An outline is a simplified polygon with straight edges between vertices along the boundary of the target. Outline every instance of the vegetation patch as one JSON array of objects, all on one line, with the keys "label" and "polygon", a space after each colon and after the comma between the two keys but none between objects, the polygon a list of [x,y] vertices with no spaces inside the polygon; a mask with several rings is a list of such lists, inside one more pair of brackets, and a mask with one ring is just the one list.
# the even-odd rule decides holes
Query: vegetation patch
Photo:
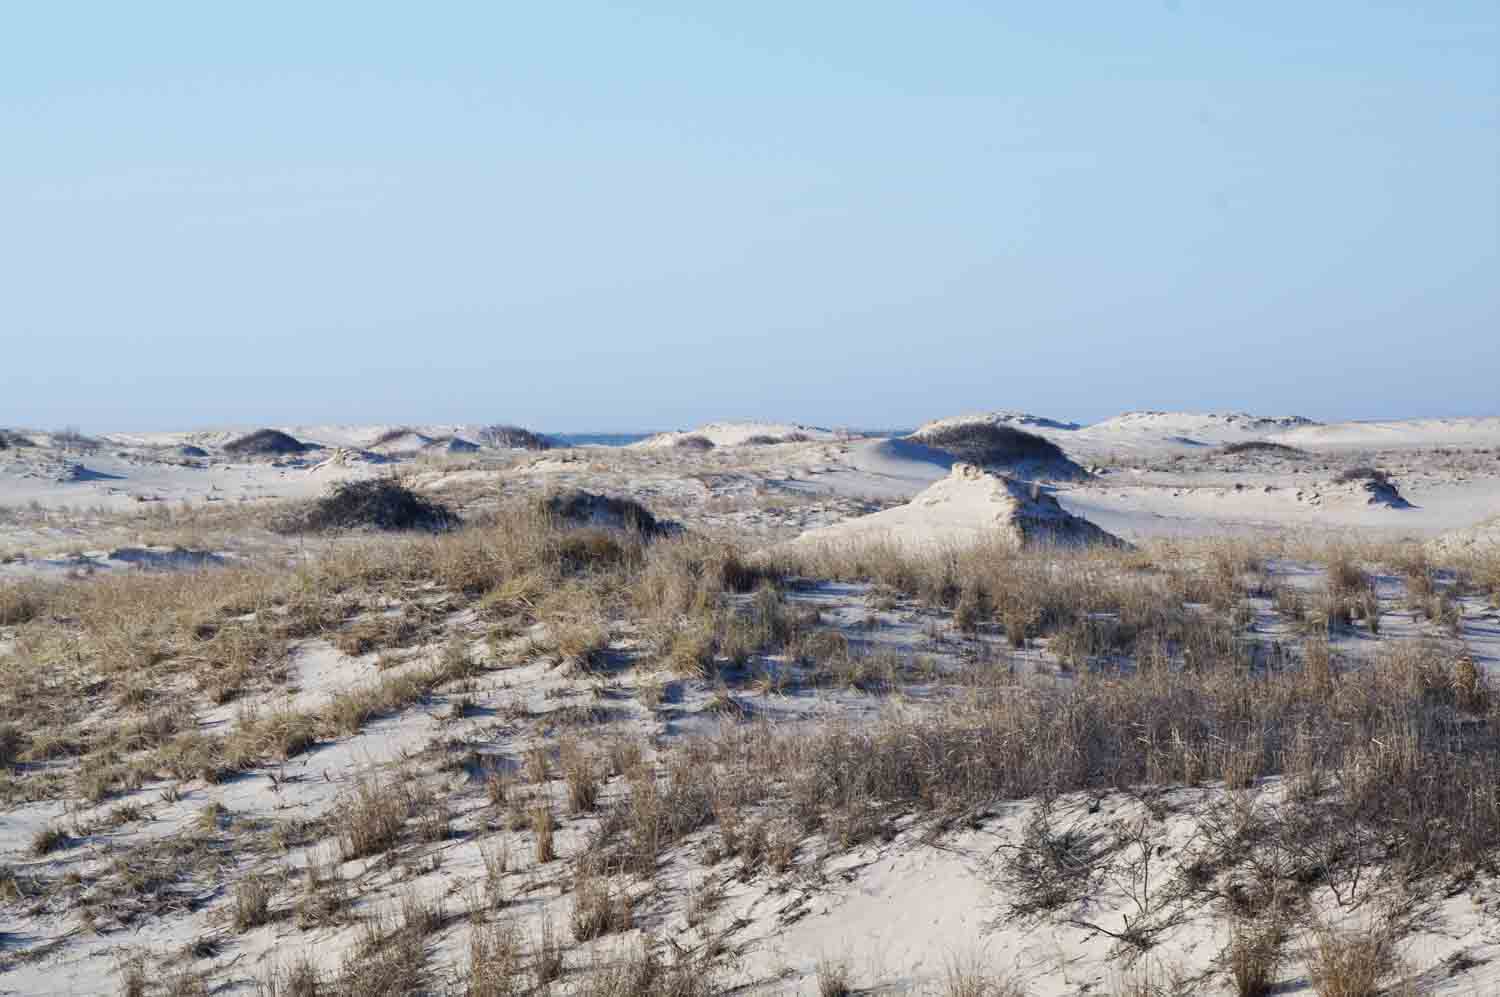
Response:
[{"label": "vegetation patch", "polygon": [[334,530],[369,529],[386,531],[419,530],[438,532],[456,527],[461,521],[446,505],[424,498],[390,477],[340,482],[331,492],[297,513],[287,517],[279,526],[282,532],[317,532]]},{"label": "vegetation patch", "polygon": [[267,428],[258,430],[225,444],[223,448],[226,453],[237,456],[275,456],[305,453],[314,448],[281,431]]},{"label": "vegetation patch", "polygon": [[648,537],[662,536],[669,531],[648,509],[633,499],[592,493],[580,490],[570,490],[547,497],[542,504],[547,513],[566,525],[600,527],[621,529]]},{"label": "vegetation patch", "polygon": [[1085,472],[1067,457],[1062,449],[1044,437],[1009,426],[983,422],[972,422],[935,427],[908,438],[922,444],[946,451],[966,461],[984,466],[1045,465],[1048,471],[1060,477],[1074,478],[1087,476]]},{"label": "vegetation patch", "polygon": [[1307,452],[1298,448],[1276,442],[1259,440],[1246,441],[1233,443],[1223,446],[1221,452],[1227,455],[1260,454],[1289,457],[1302,457],[1307,456]]},{"label": "vegetation patch", "polygon": [[479,443],[498,449],[546,450],[554,448],[555,443],[547,437],[519,426],[500,424],[483,427],[477,434]]}]

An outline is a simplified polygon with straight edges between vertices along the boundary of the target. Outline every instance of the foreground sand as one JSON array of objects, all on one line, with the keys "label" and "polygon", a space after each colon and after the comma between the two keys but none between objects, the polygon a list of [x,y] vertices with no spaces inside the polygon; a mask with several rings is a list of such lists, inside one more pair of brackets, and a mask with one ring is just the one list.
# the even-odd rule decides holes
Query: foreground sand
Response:
[{"label": "foreground sand", "polygon": [[[10,774],[0,844],[7,865],[2,988],[19,993],[169,992],[305,993],[271,982],[307,961],[333,993],[395,993],[351,972],[385,950],[421,965],[420,992],[507,993],[475,985],[475,939],[516,932],[516,992],[632,993],[587,988],[649,944],[662,962],[681,961],[725,993],[814,993],[843,972],[861,992],[950,993],[953,967],[1005,977],[1030,994],[1227,993],[1232,887],[1250,874],[1229,868],[1187,894],[1178,887],[1226,813],[1240,813],[1247,828],[1303,798],[1303,770],[1275,758],[1243,780],[1220,778],[995,799],[979,809],[840,804],[814,829],[799,828],[764,782],[796,778],[739,764],[782,735],[907,730],[920,738],[1008,701],[1133,675],[1139,662],[1089,650],[1093,616],[1051,633],[1016,624],[999,588],[970,605],[903,584],[888,550],[862,568],[836,559],[802,564],[773,589],[680,593],[703,551],[736,545],[746,557],[816,529],[887,510],[951,475],[951,458],[909,445],[835,439],[686,451],[671,447],[406,458],[395,465],[410,485],[475,519],[562,486],[629,494],[687,529],[643,563],[562,571],[517,553],[510,534],[467,534],[448,543],[348,535],[295,537],[266,529],[278,501],[319,494],[331,481],[390,472],[391,464],[208,460],[191,467],[161,458],[154,439],[66,457],[109,478],[25,476],[62,453],[3,454],[10,606],[36,584],[35,607],[0,624]],[[1259,669],[1291,668],[1325,644],[1347,694],[1421,661],[1443,670],[1434,697],[1465,658],[1483,675],[1500,663],[1500,615],[1476,574],[1492,555],[1465,547],[1450,560],[1428,541],[1494,515],[1498,472],[1488,424],[1462,423],[1449,449],[1429,424],[1378,430],[1388,449],[1363,449],[1372,431],[1291,426],[1308,457],[1238,457],[1200,446],[1212,425],[1137,418],[1129,433],[1046,428],[1095,472],[1092,481],[1052,488],[1062,506],[1142,546],[1062,561],[1067,577],[1113,579],[1185,620],[1220,619]],[[1414,885],[1373,858],[1360,879],[1313,881],[1289,927],[1277,993],[1312,992],[1317,926],[1388,930],[1402,965],[1381,984],[1452,995],[1500,990],[1500,945],[1490,931],[1500,895],[1487,869]],[[586,864],[606,828],[638,811],[650,767],[670,785],[672,772],[716,772],[703,821],[664,842],[650,870]],[[1009,861],[1044,818],[1055,832],[1117,845],[1079,894],[1055,909],[1033,911]],[[399,800],[399,825],[387,845],[367,854],[340,843],[354,813],[372,798]],[[573,916],[598,879],[633,900],[629,922],[578,940]],[[1368,586],[1360,620],[1308,629],[1336,576],[1353,563]],[[1331,484],[1340,470],[1366,462],[1391,472],[1412,507],[1371,506],[1363,493]],[[564,953],[561,979],[539,985],[535,968],[549,930]],[[1050,562],[1046,553],[992,563],[1024,580]],[[556,858],[539,854],[538,806],[549,811]],[[592,771],[598,799],[575,799],[579,765]],[[1489,715],[1443,707],[1459,732]],[[1149,945],[1121,942],[1130,924],[1149,926]],[[192,754],[221,737],[212,767]]]}]

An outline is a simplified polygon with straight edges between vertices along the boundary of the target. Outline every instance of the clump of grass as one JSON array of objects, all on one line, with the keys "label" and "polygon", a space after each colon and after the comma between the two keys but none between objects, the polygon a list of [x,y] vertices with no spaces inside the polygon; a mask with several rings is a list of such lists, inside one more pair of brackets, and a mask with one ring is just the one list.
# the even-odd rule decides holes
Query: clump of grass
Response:
[{"label": "clump of grass", "polygon": [[470,935],[468,976],[465,997],[516,997],[527,992],[520,935],[513,921],[503,920],[499,923],[475,926]]},{"label": "clump of grass", "polygon": [[603,777],[595,757],[582,747],[576,739],[570,737],[564,740],[560,747],[559,757],[568,793],[569,811],[576,816],[594,809],[598,799]]},{"label": "clump of grass", "polygon": [[597,870],[590,861],[580,863],[574,878],[572,928],[574,937],[579,941],[588,941],[610,933],[629,931],[633,924],[633,901],[627,890],[614,888],[607,877]]},{"label": "clump of grass", "polygon": [[1459,708],[1473,712],[1483,712],[1487,709],[1489,701],[1488,689],[1483,675],[1477,667],[1471,655],[1463,654],[1455,665],[1453,677],[1453,686]]},{"label": "clump of grass", "polygon": [[317,997],[324,992],[324,977],[310,958],[303,957],[284,968],[274,964],[268,968],[264,976],[256,982],[256,997]]},{"label": "clump of grass", "polygon": [[562,977],[564,965],[564,956],[562,942],[550,917],[542,921],[533,945],[532,968],[536,984],[541,988]]},{"label": "clump of grass", "polygon": [[31,841],[30,850],[33,855],[44,856],[66,846],[70,839],[66,832],[58,827],[49,825],[36,832]]},{"label": "clump of grass", "polygon": [[1315,929],[1313,946],[1309,954],[1309,966],[1311,981],[1319,997],[1377,997],[1381,992],[1381,982],[1396,969],[1397,955],[1393,938],[1385,931],[1337,932],[1325,925]]},{"label": "clump of grass", "polygon": [[816,965],[816,975],[819,997],[849,997],[852,993],[852,971],[847,959],[838,959],[830,957],[822,957]]},{"label": "clump of grass", "polygon": [[1285,926],[1278,920],[1275,906],[1269,906],[1261,915],[1261,922],[1236,921],[1232,926],[1229,943],[1226,952],[1229,976],[1234,985],[1237,997],[1266,997],[1273,992],[1277,977],[1284,960],[1283,951],[1286,935]]},{"label": "clump of grass", "polygon": [[272,885],[265,876],[253,875],[240,880],[234,887],[233,924],[236,931],[243,932],[268,922],[270,918],[270,904],[272,896]]},{"label": "clump of grass", "polygon": [[956,958],[948,961],[943,982],[942,997],[1026,997],[1026,990],[1021,984],[1005,976],[987,970],[976,960],[966,962]]},{"label": "clump of grass", "polygon": [[545,864],[557,859],[554,842],[555,822],[551,808],[544,803],[535,805],[531,810],[530,823],[535,839],[535,859],[538,864]]},{"label": "clump of grass", "polygon": [[410,797],[404,787],[381,779],[373,773],[367,773],[357,780],[352,792],[339,812],[338,841],[342,857],[348,860],[374,855],[387,850],[396,844],[409,813]]},{"label": "clump of grass", "polygon": [[0,583],[0,625],[11,626],[29,622],[42,614],[47,603],[47,596],[38,584],[26,582]]}]

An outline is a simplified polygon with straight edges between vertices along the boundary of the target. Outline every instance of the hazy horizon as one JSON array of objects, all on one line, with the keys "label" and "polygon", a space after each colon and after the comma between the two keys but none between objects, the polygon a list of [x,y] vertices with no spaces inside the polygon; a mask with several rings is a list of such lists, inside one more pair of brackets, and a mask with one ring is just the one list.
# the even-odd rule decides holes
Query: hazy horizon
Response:
[{"label": "hazy horizon", "polygon": [[[0,429],[47,431],[77,430],[86,434],[239,431],[247,432],[262,428],[315,427],[409,426],[415,428],[450,426],[516,425],[547,435],[566,437],[608,436],[645,437],[659,433],[694,429],[710,423],[792,423],[829,430],[844,429],[863,433],[908,432],[929,421],[950,416],[975,415],[996,410],[959,409],[908,422],[865,423],[834,420],[809,420],[794,417],[711,417],[691,423],[650,426],[609,426],[557,427],[544,424],[530,424],[508,419],[406,419],[357,421],[280,419],[226,423],[177,424],[157,426],[91,426],[74,423],[40,424],[0,423]],[[1318,423],[1372,423],[1437,419],[1500,418],[1500,409],[1485,412],[1411,413],[1389,416],[1316,418],[1301,412],[1260,411],[1221,407],[1214,409],[1167,409],[1149,407],[1120,410],[1092,419],[1074,418],[1065,414],[1031,411],[1025,414],[1086,426],[1134,412],[1153,411],[1171,414],[1245,414],[1263,418],[1304,417]]]},{"label": "hazy horizon", "polygon": [[1087,423],[1138,408],[1306,415],[1319,421],[1500,414],[1500,7],[1455,1],[1410,11],[1349,3],[1222,8],[1183,1],[1093,8],[766,4],[748,8],[452,5],[437,11],[350,4],[68,9],[16,8],[0,77],[5,304],[0,361],[0,425],[142,431],[247,425],[510,422],[552,432],[643,432],[741,418],[887,428],[975,410],[1012,409]]}]

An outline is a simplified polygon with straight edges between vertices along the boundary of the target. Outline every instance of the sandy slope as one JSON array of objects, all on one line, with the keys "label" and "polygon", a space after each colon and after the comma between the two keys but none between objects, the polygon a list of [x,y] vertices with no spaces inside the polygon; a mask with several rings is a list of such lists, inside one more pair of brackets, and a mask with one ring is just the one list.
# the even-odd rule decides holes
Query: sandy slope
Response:
[{"label": "sandy slope", "polygon": [[942,418],[925,423],[916,430],[916,434],[949,427],[979,423],[1006,425],[1031,431],[1050,430],[1075,431],[1082,428],[1081,424],[1014,410],[1001,410],[992,412],[966,414]]},{"label": "sandy slope", "polygon": [[1439,447],[1500,448],[1500,417],[1465,417],[1319,423],[1297,416],[1265,416],[1242,413],[1135,411],[1084,426],[1022,413],[997,413],[943,418],[923,428],[975,422],[1002,422],[1048,437],[1071,454],[1100,458],[1114,454],[1135,456],[1183,453],[1252,440],[1267,440],[1314,451],[1409,450]]},{"label": "sandy slope", "polygon": [[[809,538],[888,537],[937,546],[1066,520],[1070,511],[1123,538],[1245,531],[1429,535],[1460,545],[1500,541],[1500,469],[1493,460],[1453,463],[1430,453],[1435,447],[1484,447],[1500,420],[1419,420],[1407,423],[1282,427],[1277,438],[1336,455],[1326,463],[1196,460],[1203,447],[1173,437],[1270,438],[1259,420],[1154,414],[1078,430],[1038,427],[1064,446],[1127,454],[1092,483],[1061,488],[1056,507],[999,478],[959,469],[941,452],[900,440],[834,440],[684,454],[669,448],[551,453],[498,466],[467,460],[416,465],[413,485],[461,506],[567,486],[630,495],[701,530],[765,541],[804,531]],[[847,960],[856,987],[935,992],[950,959],[969,960],[1012,975],[1040,997],[1111,993],[1121,960],[1108,936],[1073,925],[1004,918],[1013,895],[995,876],[996,847],[1015,836],[1034,804],[1009,803],[933,845],[913,829],[833,855],[818,871],[745,875],[726,867],[705,871],[696,839],[675,850],[642,916],[656,937],[694,944],[684,914],[686,891],[711,874],[724,880],[725,901],[715,924],[731,931],[743,993],[815,993],[820,959]],[[684,682],[657,712],[630,699],[641,677],[579,678],[540,658],[487,673],[465,692],[473,712],[455,712],[456,691],[375,720],[355,735],[329,738],[289,763],[266,764],[220,787],[185,780],[174,800],[165,779],[148,782],[130,796],[94,806],[74,799],[11,806],[0,823],[0,857],[15,869],[62,877],[72,868],[97,873],[130,849],[186,832],[210,802],[223,803],[240,820],[307,820],[337,811],[357,775],[373,766],[397,766],[454,739],[488,758],[517,760],[553,716],[604,702],[615,729],[668,742],[719,728],[708,687]],[[15,951],[56,942],[58,951],[0,972],[0,989],[20,993],[88,994],[117,991],[118,956],[136,948],[166,959],[207,938],[220,948],[193,963],[231,981],[222,993],[254,993],[252,980],[272,962],[305,952],[332,970],[357,938],[353,924],[302,931],[288,917],[238,935],[225,927],[233,894],[220,882],[203,883],[195,904],[105,935],[79,931],[76,915],[52,897],[0,905],[0,932]],[[301,460],[245,462],[164,460],[147,452],[168,442],[119,440],[119,453],[0,455],[0,506],[148,508],[181,501],[234,503],[314,494],[343,476],[391,470],[318,453]],[[495,833],[481,786],[460,766],[433,773],[454,805],[454,836],[394,865],[378,859],[351,861],[343,871],[362,891],[358,917],[396,908],[408,888],[441,897],[455,916],[467,885],[484,874],[476,839]],[[1493,931],[1500,895],[1481,882],[1442,899],[1403,950],[1442,996],[1500,992],[1500,954]],[[950,664],[970,649],[938,615],[879,603],[861,586],[827,584],[792,594],[853,643]],[[228,728],[241,708],[315,708],[333,696],[442,654],[441,641],[410,649],[408,660],[383,671],[375,655],[347,655],[320,636],[291,647],[285,689],[217,707],[196,718],[209,730]],[[931,689],[889,698],[830,687],[785,696],[745,688],[739,694],[767,724],[867,722],[884,710],[920,709]],[[511,915],[532,933],[546,916],[565,924],[572,902],[558,871],[525,858],[523,833],[513,833],[518,865],[506,878]],[[230,557],[118,539],[96,548],[85,528],[72,537],[101,569],[200,568]],[[1150,959],[1202,973],[1219,966],[1223,922],[1204,914],[1166,933]],[[1378,588],[1387,608],[1379,641],[1359,633],[1334,641],[1353,660],[1392,640],[1449,639],[1406,609],[1398,578],[1382,578]],[[1333,484],[1334,469],[1381,448],[1412,508],[1371,505],[1357,487]],[[124,803],[141,804],[152,818],[102,830],[48,857],[30,854],[30,838],[43,827],[99,820]],[[1500,614],[1471,599],[1458,637],[1485,670],[1500,668]],[[1211,788],[1177,793],[1164,838],[1169,864],[1190,847],[1192,811],[1227,805],[1223,793]],[[1062,799],[1065,816],[1086,828],[1137,815],[1139,800]],[[454,966],[465,963],[469,921],[456,916],[433,944],[432,960]],[[1130,897],[1111,886],[1077,915],[1113,928],[1132,910]],[[466,610],[443,621],[447,632],[465,635],[477,656],[496,654],[478,617]],[[292,428],[300,438],[362,447],[384,429]],[[565,855],[582,847],[596,818],[569,819],[558,838]],[[1054,667],[1045,648],[1028,648],[1004,659],[1021,673]],[[1310,994],[1299,940],[1281,992]],[[917,501],[861,517],[858,496]],[[0,523],[0,543],[23,533],[31,544],[46,527]],[[1273,639],[1281,635],[1263,598],[1254,626]],[[1280,575],[1316,587],[1316,572],[1278,564]],[[301,878],[289,875],[276,904],[287,910]],[[296,847],[277,860],[297,869],[310,857]],[[798,431],[793,425],[756,424],[753,432]],[[1270,779],[1256,793],[1273,800],[1280,787]],[[1162,468],[1139,468],[1137,460],[1165,456]],[[33,561],[66,571],[68,557]],[[1215,978],[1199,992],[1228,992]],[[803,862],[825,845],[809,840]]]},{"label": "sandy slope", "polygon": [[827,429],[794,423],[784,423],[747,421],[709,423],[691,431],[677,431],[661,433],[630,445],[639,448],[663,448],[675,446],[680,439],[689,436],[702,436],[717,446],[729,447],[741,445],[755,437],[770,437],[777,440],[790,436],[800,436],[808,440],[823,441],[836,439],[838,434]]},{"label": "sandy slope", "polygon": [[1296,427],[1277,437],[1281,442],[1312,449],[1410,449],[1442,447],[1489,448],[1500,447],[1500,417],[1454,418],[1347,422]]},{"label": "sandy slope", "polygon": [[1089,522],[1066,511],[1051,496],[1032,485],[967,464],[956,463],[947,477],[936,481],[904,505],[807,532],[794,542],[806,545],[836,545],[884,542],[903,548],[931,549],[958,548],[992,538],[1017,546],[1032,543],[1106,543],[1113,539]]}]

